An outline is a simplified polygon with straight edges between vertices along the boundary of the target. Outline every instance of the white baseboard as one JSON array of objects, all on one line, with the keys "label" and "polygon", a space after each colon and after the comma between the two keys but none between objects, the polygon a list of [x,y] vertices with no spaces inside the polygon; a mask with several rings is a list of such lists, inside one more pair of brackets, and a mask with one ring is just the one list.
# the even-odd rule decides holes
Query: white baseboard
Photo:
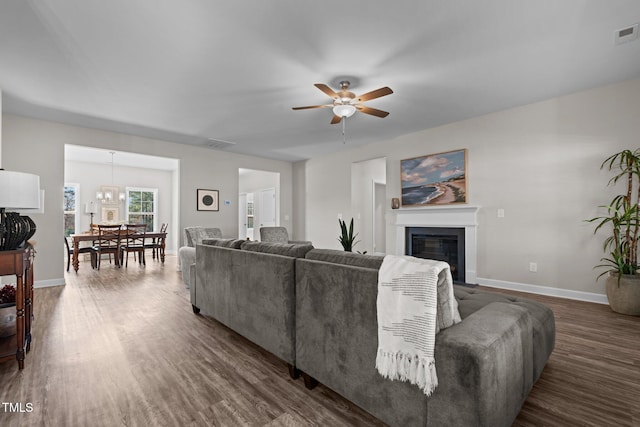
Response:
[{"label": "white baseboard", "polygon": [[60,278],[58,279],[40,280],[34,282],[34,288],[42,288],[54,286],[64,285],[66,284],[64,278]]},{"label": "white baseboard", "polygon": [[490,287],[502,289],[506,289],[543,295],[552,296],[602,304],[609,304],[606,295],[602,294],[593,293],[549,287],[512,282],[503,281],[491,279],[477,278],[476,282],[480,285]]}]

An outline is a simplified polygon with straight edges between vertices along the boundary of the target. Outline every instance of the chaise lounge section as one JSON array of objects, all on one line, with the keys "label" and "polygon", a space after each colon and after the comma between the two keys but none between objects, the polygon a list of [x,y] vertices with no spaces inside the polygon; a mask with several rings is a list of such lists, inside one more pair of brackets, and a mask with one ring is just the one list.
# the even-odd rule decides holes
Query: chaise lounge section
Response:
[{"label": "chaise lounge section", "polygon": [[376,302],[378,273],[383,257],[362,255],[323,249],[314,249],[296,263],[296,364],[301,371],[332,389],[385,422],[393,426],[507,426],[511,425],[552,351],[555,340],[555,325],[552,311],[544,305],[528,300],[453,285],[463,321],[436,334],[435,357],[439,384],[432,396],[426,397],[416,386],[383,378],[376,370],[377,334]]}]

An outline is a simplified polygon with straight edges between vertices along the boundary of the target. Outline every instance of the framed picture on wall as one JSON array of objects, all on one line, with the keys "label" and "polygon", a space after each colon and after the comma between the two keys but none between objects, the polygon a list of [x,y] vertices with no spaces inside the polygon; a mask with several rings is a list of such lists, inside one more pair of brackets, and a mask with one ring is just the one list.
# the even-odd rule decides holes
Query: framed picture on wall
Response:
[{"label": "framed picture on wall", "polygon": [[115,224],[119,222],[119,207],[108,207],[104,206],[106,207],[102,207],[101,214],[101,222],[104,224]]},{"label": "framed picture on wall", "polygon": [[197,189],[197,211],[219,211],[219,190]]},{"label": "framed picture on wall", "polygon": [[401,160],[402,206],[409,206],[442,205],[458,203],[467,203],[467,187],[466,183],[467,161],[467,149],[463,149]]}]

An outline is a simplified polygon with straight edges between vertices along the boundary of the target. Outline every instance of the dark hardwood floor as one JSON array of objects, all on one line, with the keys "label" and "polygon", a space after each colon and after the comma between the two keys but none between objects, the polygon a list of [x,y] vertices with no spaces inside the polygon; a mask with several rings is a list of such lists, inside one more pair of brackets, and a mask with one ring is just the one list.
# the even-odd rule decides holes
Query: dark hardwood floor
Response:
[{"label": "dark hardwood floor", "polygon": [[[72,272],[66,275],[67,286],[36,289],[32,347],[25,360],[25,369],[19,372],[15,361],[0,364],[0,426],[271,426],[369,426],[382,424],[367,413],[321,385],[312,391],[306,390],[301,379],[292,381],[283,362],[211,319],[193,314],[173,256],[167,256],[166,265],[150,260],[145,268],[135,264],[127,269],[117,269],[106,263],[98,273],[83,262],[77,275]],[[533,295],[528,296],[552,306],[556,316],[558,333],[555,351],[514,424],[518,426],[640,426],[640,318],[616,315],[606,306]],[[8,403],[19,404],[22,412],[9,412]]]}]

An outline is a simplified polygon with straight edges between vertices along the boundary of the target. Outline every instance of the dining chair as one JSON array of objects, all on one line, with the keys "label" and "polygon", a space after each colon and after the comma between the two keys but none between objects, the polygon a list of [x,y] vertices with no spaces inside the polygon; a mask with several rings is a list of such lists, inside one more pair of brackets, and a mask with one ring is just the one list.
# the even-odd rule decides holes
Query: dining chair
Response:
[{"label": "dining chair", "polygon": [[[67,266],[66,271],[69,272],[71,260],[73,256],[74,252],[72,245],[70,245],[67,237],[64,237],[65,244],[67,256]],[[92,268],[96,267],[95,261],[95,257],[92,250],[92,247],[86,246],[88,247],[80,247],[77,255],[84,253],[91,253],[91,264]]]},{"label": "dining chair", "polygon": [[145,249],[152,249],[152,258],[156,260],[156,257],[160,260],[164,259],[164,254],[166,239],[166,232],[168,227],[168,223],[163,223],[160,229],[160,233],[165,234],[161,237],[157,238],[153,238],[151,242],[145,244]]},{"label": "dining chair", "polygon": [[92,247],[93,253],[96,258],[96,269],[100,269],[102,255],[105,254],[114,255],[115,263],[117,267],[120,267],[120,261],[121,225],[98,225],[98,233],[97,238],[94,242],[94,246]]},{"label": "dining chair", "polygon": [[121,260],[121,265],[126,252],[125,267],[128,267],[128,256],[131,251],[138,256],[138,262],[146,266],[146,262],[144,254],[145,249],[146,229],[146,224],[126,224],[125,227],[124,243],[121,243],[121,250],[120,254]]}]

